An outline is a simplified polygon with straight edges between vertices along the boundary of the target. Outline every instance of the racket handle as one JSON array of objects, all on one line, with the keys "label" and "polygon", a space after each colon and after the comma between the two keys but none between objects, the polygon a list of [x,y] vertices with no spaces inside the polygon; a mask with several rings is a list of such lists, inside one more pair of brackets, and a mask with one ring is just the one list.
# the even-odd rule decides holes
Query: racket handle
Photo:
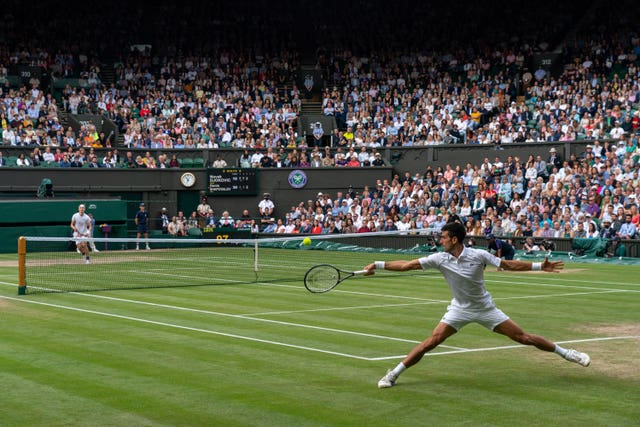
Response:
[{"label": "racket handle", "polygon": [[357,276],[359,275],[363,275],[367,273],[369,271],[367,270],[357,270],[359,271],[354,271],[353,274]]}]

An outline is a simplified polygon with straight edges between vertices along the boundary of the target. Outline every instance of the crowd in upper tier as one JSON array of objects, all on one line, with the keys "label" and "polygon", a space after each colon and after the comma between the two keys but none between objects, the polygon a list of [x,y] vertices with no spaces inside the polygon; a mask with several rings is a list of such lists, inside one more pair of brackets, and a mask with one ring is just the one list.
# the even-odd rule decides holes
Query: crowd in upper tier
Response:
[{"label": "crowd in upper tier", "polygon": [[[564,29],[573,13],[551,13],[542,6],[528,13],[526,19],[507,19],[512,6],[488,13],[480,7],[465,11],[498,26],[489,30],[476,22],[451,28],[459,7],[413,5],[412,14],[432,24],[427,32],[417,19],[406,21],[406,11],[369,15],[362,10],[363,4],[341,5],[346,15],[323,8],[308,19],[319,44],[314,61],[324,75],[325,88],[321,96],[323,113],[335,117],[338,129],[326,131],[324,139],[304,141],[296,123],[306,91],[297,86],[297,72],[305,46],[297,46],[291,31],[283,31],[288,11],[284,3],[268,14],[270,6],[257,1],[248,13],[234,14],[235,9],[220,11],[219,19],[208,24],[182,21],[185,17],[206,11],[207,5],[198,1],[186,8],[164,4],[146,19],[173,34],[188,34],[177,38],[158,31],[148,38],[155,42],[135,44],[141,29],[127,27],[144,8],[113,10],[122,17],[107,28],[98,16],[76,11],[93,29],[84,29],[64,45],[65,30],[43,41],[53,22],[45,20],[33,35],[26,27],[22,38],[8,32],[5,44],[0,47],[0,78],[16,65],[38,65],[49,78],[78,77],[84,85],[64,87],[58,97],[36,77],[18,89],[4,85],[0,107],[4,145],[115,145],[115,141],[87,126],[71,133],[58,124],[57,114],[62,110],[74,113],[91,112],[106,115],[117,124],[125,147],[152,148],[289,148],[317,144],[348,147],[410,146],[455,143],[482,144],[615,138],[638,127],[638,59],[640,40],[628,18],[619,18],[610,32],[593,34],[588,19],[571,34]],[[557,76],[540,67],[533,68],[535,55],[551,49],[561,50]],[[100,34],[130,38],[119,47]],[[585,13],[598,14],[598,23],[610,16],[585,5]],[[356,31],[348,31],[342,25],[345,16]],[[108,81],[104,70],[114,64],[114,73]]]}]

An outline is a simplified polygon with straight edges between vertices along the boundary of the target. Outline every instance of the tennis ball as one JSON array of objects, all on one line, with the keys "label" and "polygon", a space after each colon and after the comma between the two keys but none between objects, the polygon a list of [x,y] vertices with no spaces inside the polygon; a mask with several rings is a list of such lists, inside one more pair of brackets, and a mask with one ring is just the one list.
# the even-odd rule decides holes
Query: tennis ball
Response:
[{"label": "tennis ball", "polygon": [[305,237],[302,242],[302,244],[306,246],[311,245],[311,239],[309,237]]}]

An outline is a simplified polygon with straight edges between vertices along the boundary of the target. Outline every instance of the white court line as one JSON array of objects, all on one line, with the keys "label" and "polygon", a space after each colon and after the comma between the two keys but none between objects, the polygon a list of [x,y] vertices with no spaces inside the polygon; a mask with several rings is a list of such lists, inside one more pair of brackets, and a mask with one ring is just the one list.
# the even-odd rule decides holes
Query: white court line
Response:
[{"label": "white court line", "polygon": [[[568,279],[563,276],[555,274],[557,275],[546,275],[544,279],[548,279],[559,282],[574,282],[583,283],[586,281],[583,279]],[[616,282],[598,281],[597,284],[610,285],[615,285],[640,287],[640,283],[625,282],[627,283]],[[507,274],[511,277],[517,278],[522,280],[531,279],[532,275],[524,276],[515,274],[511,276],[508,272]],[[484,279],[489,280],[486,274]],[[501,275],[501,274],[496,273],[496,276]]]},{"label": "white court line", "polygon": [[[467,349],[447,351],[426,353],[425,356],[438,356],[456,354],[476,352],[495,351],[531,347],[519,344],[517,345],[512,345],[495,347],[491,347],[471,349]],[[579,343],[590,342],[595,342],[615,340],[640,339],[640,336],[635,336],[630,336],[606,337],[574,340],[560,341],[555,341],[556,343],[561,344]],[[395,356],[389,356],[374,358],[370,358],[367,360],[374,361],[400,359],[406,357],[406,355],[397,355]]]},{"label": "white court line", "polygon": [[[446,304],[450,303],[450,300],[429,300],[421,302],[397,304],[371,305],[363,306],[332,307],[328,308],[299,310],[277,311],[250,313],[242,314],[246,316],[263,316],[270,315],[291,314],[330,311],[339,311],[357,309],[382,308],[410,306],[420,305],[439,304],[441,303]],[[493,297],[493,300],[505,300],[526,299],[549,298],[569,296],[615,293],[623,293],[630,292],[627,290],[607,290],[609,291],[593,292],[581,292],[558,294],[536,295],[531,295],[508,297]]]},{"label": "white court line", "polygon": [[163,304],[154,303],[145,301],[133,300],[129,299],[81,293],[72,293],[76,295],[93,298],[98,298],[127,303],[144,305],[181,311],[193,312],[240,319],[295,327],[306,328],[316,330],[346,334],[366,337],[396,341],[414,343],[419,343],[420,341],[391,337],[374,334],[370,334],[347,330],[323,327],[311,325],[267,319],[238,314],[232,314],[192,308]]},{"label": "white court line", "polygon": [[[184,311],[226,317],[287,326],[310,329],[314,330],[366,337],[371,338],[395,341],[417,344],[422,341],[412,340],[381,335],[365,333],[341,329],[323,327],[311,325],[254,317],[244,315],[232,314],[192,308],[135,300],[76,292],[68,292],[68,294],[92,298],[102,299],[133,304],[143,305],[180,311]],[[448,348],[460,349],[462,347],[444,346]],[[0,296],[1,298],[16,299],[11,297],[6,297]],[[7,284],[4,281],[0,283]]]},{"label": "white court line", "polygon": [[634,292],[636,291],[622,290],[604,290],[606,291],[594,292],[584,292],[566,293],[560,294],[538,295],[531,295],[508,297],[494,297],[493,300],[505,300],[526,299],[547,298],[562,297],[569,296],[592,295],[600,294],[619,293],[625,293]]},{"label": "white court line", "polygon": [[345,353],[336,352],[310,347],[291,344],[277,341],[267,340],[240,335],[227,333],[205,329],[185,326],[135,317],[119,315],[111,313],[97,311],[61,305],[12,297],[2,296],[0,294],[0,299],[5,299],[27,303],[40,305],[102,316],[138,322],[179,329],[204,333],[238,339],[298,349],[345,357],[362,360],[369,360],[369,358]]},{"label": "white court line", "polygon": [[[326,350],[305,346],[301,346],[277,341],[260,339],[241,335],[225,333],[206,329],[190,327],[164,322],[155,321],[136,317],[126,316],[86,309],[36,301],[13,297],[0,296],[0,298],[26,303],[40,305],[73,311],[120,319],[184,330],[204,333],[232,338],[297,349],[368,361],[380,361],[384,360],[404,358],[404,355],[377,357],[366,357],[345,353]],[[427,353],[427,356],[435,356],[476,352],[502,350],[507,349],[522,348],[527,347],[522,345],[512,345],[510,346],[492,347],[472,349],[458,349],[447,351],[431,353]],[[622,336],[618,337],[610,337],[564,341],[559,341],[559,343],[592,342],[613,340],[632,339],[640,339],[640,336]]]},{"label": "white court line", "polygon": [[449,300],[445,301],[430,300],[432,301],[427,301],[411,303],[390,304],[374,305],[353,306],[337,307],[314,309],[293,310],[247,313],[241,314],[244,316],[263,316],[272,315],[293,314],[304,313],[327,312],[334,311],[357,310],[380,308],[405,307],[411,306],[437,304],[450,302]]},{"label": "white court line", "polygon": [[[485,282],[490,283],[511,284],[509,285],[517,284],[521,284],[529,286],[554,287],[568,288],[583,289],[604,290],[615,291],[622,291],[635,293],[636,292],[640,292],[640,290],[634,290],[624,289],[624,290],[612,288],[608,288],[585,286],[569,285],[552,283],[532,282],[518,282],[501,280],[497,280],[485,278]],[[596,283],[609,284],[613,284],[615,283],[601,282],[597,282]],[[616,283],[619,285],[625,285],[620,283]]]}]

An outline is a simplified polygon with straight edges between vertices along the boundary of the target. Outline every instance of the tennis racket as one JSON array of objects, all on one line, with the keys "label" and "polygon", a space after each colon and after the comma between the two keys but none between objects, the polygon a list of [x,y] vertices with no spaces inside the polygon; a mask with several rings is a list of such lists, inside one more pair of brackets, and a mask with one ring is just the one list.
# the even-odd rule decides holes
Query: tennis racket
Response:
[{"label": "tennis racket", "polygon": [[351,277],[367,273],[367,270],[361,270],[352,272],[341,270],[329,264],[322,264],[314,266],[307,271],[304,278],[304,284],[307,290],[313,293],[322,293],[330,291],[343,281]]}]

